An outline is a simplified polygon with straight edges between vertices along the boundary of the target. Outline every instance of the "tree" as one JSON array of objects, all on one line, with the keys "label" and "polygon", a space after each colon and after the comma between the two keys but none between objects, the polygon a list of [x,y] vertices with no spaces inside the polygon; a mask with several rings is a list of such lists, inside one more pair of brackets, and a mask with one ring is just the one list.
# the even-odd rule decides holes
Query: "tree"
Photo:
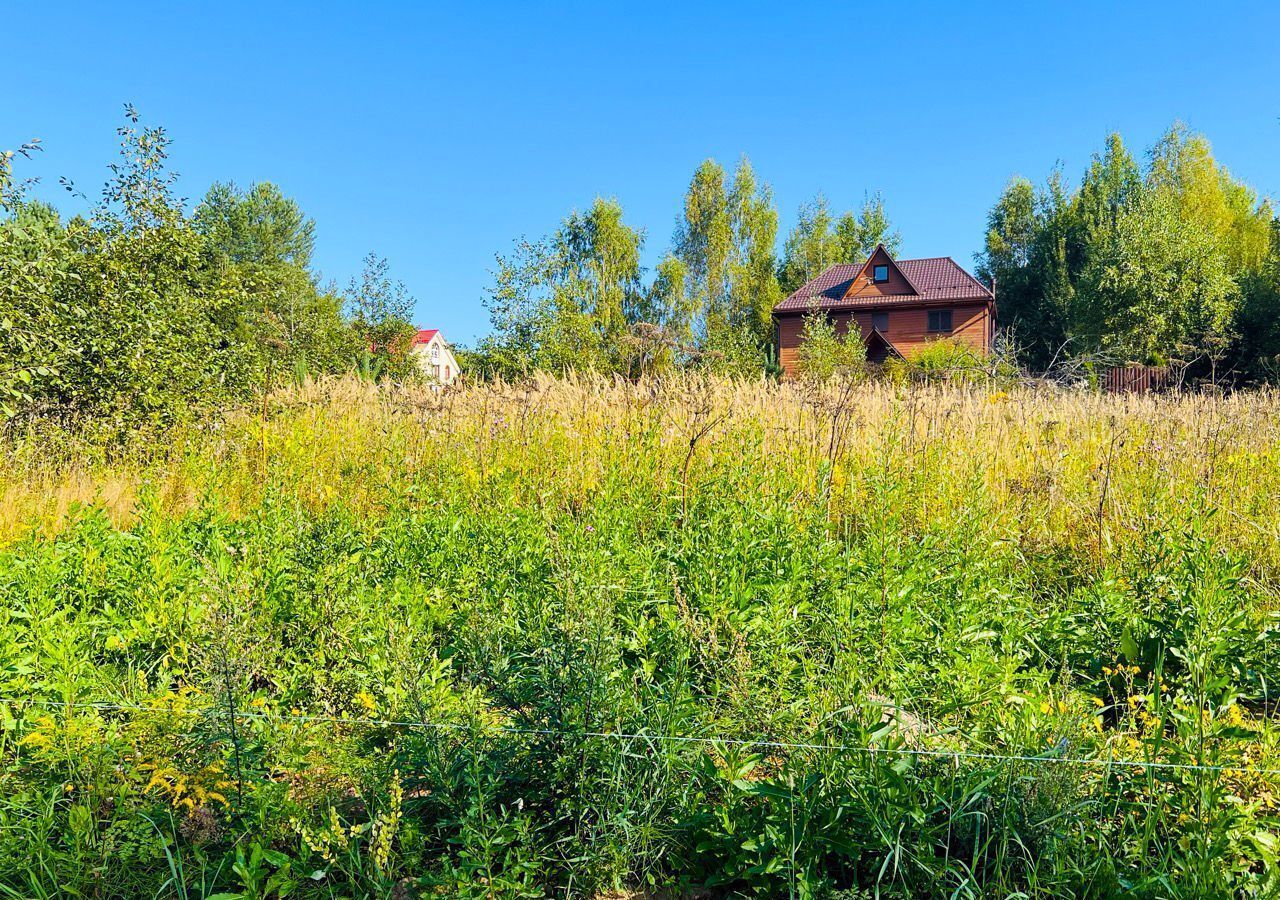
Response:
[{"label": "tree", "polygon": [[1173,355],[1189,358],[1223,345],[1233,323],[1240,295],[1221,244],[1204,221],[1184,219],[1175,197],[1165,190],[1147,191],[1138,203],[1127,205],[1120,212],[1108,240],[1095,249],[1093,262],[1083,275],[1080,291],[1082,299],[1072,320],[1073,331],[1089,346],[1126,360],[1157,363]]},{"label": "tree", "polygon": [[825,197],[819,193],[812,201],[801,205],[796,223],[786,240],[779,278],[782,293],[789,295],[830,266],[842,260],[842,249],[832,229],[833,221]]},{"label": "tree", "polygon": [[616,200],[597,198],[587,214],[573,213],[564,221],[555,238],[557,267],[554,275],[558,290],[584,315],[588,316],[603,343],[611,344],[646,312],[641,281],[640,253],[644,240],[644,233],[623,223],[623,210]]},{"label": "tree", "polygon": [[1110,135],[1102,152],[1095,155],[1076,192],[1069,191],[1056,171],[1040,191],[1023,179],[1012,181],[992,209],[978,274],[995,282],[1003,327],[1013,330],[1025,362],[1035,368],[1046,365],[1064,345],[1075,354],[1102,354],[1117,359],[1158,360],[1170,357],[1219,360],[1234,342],[1234,361],[1241,369],[1256,343],[1240,337],[1245,295],[1254,329],[1268,305],[1267,269],[1276,254],[1271,207],[1217,163],[1206,140],[1175,124],[1151,151],[1145,172],[1128,152],[1119,135]]},{"label": "tree", "polygon": [[279,188],[268,182],[254,184],[246,191],[239,190],[234,184],[218,182],[212,186],[193,214],[193,227],[204,237],[208,251],[231,263],[286,264],[305,269],[310,267],[314,244],[315,222],[304,215],[295,201],[283,195]]},{"label": "tree", "polygon": [[733,236],[724,169],[712,159],[703,162],[695,172],[684,198],[683,216],[677,227],[673,242],[676,254],[685,266],[688,289],[695,312],[695,332],[702,334],[728,319],[727,283]]},{"label": "tree", "polygon": [[819,194],[811,201],[801,205],[797,223],[787,238],[779,278],[783,295],[790,294],[834,264],[863,264],[879,244],[883,244],[891,255],[897,254],[901,241],[900,235],[892,226],[888,218],[883,198],[878,194],[867,197],[858,213],[848,211],[833,219],[824,195]]},{"label": "tree", "polygon": [[[57,373],[64,352],[57,337],[61,322],[69,312],[58,303],[60,282],[66,277],[69,252],[66,233],[55,210],[44,204],[27,201],[21,185],[14,185],[11,167],[12,151],[0,152],[0,425],[31,407]],[[27,156],[35,144],[24,146]]]},{"label": "tree", "polygon": [[410,339],[416,331],[411,321],[415,302],[403,282],[389,277],[389,261],[371,252],[365,257],[360,277],[351,279],[347,290],[346,301],[354,328],[364,348],[379,360],[381,373],[395,377],[405,377],[415,371],[407,352]]},{"label": "tree", "polygon": [[1066,272],[1067,236],[1070,231],[1070,206],[1056,174],[1043,191],[1037,191],[1029,181],[1019,177],[1010,182],[989,214],[985,250],[979,255],[978,276],[995,289],[1005,331],[1013,335],[1027,363],[1040,368],[1048,364],[1066,341],[1066,308],[1072,300],[1071,283],[1064,280]]},{"label": "tree", "polygon": [[703,341],[718,330],[743,330],[762,345],[772,338],[772,309],[780,298],[774,249],[777,237],[777,215],[769,186],[758,181],[748,159],[742,158],[727,189],[724,168],[709,159],[697,168],[685,197],[683,217],[675,231],[675,254],[684,265],[694,331]]},{"label": "tree", "polygon": [[1097,242],[1105,233],[1114,228],[1121,211],[1138,200],[1144,187],[1140,167],[1124,145],[1120,134],[1114,133],[1107,137],[1106,148],[1102,154],[1094,153],[1089,169],[1083,179],[1080,190],[1074,199],[1074,206],[1081,232],[1075,240],[1077,251],[1072,258],[1072,275],[1078,275],[1087,263],[1084,255],[1090,245]]},{"label": "tree", "polygon": [[893,227],[887,216],[883,197],[878,193],[866,198],[858,214],[847,212],[840,217],[835,228],[840,263],[864,263],[879,245],[884,245],[891,256],[896,255],[901,243],[901,235]]},{"label": "tree", "polygon": [[761,345],[772,340],[772,309],[782,297],[776,275],[777,266],[775,253],[778,225],[778,217],[769,186],[758,182],[748,160],[743,157],[736,171],[729,197],[730,218],[733,240],[729,271],[729,302],[728,325],[749,331]]},{"label": "tree", "polygon": [[201,236],[212,279],[245,297],[245,304],[235,312],[240,327],[250,336],[254,359],[247,365],[265,379],[283,371],[329,373],[345,370],[360,351],[360,340],[343,316],[343,298],[333,290],[322,289],[310,267],[316,225],[295,202],[270,183],[255,184],[245,192],[228,183],[215,183],[194,211],[191,225]]},{"label": "tree", "polygon": [[572,212],[549,238],[535,242],[520,240],[512,254],[498,257],[495,281],[485,301],[495,333],[478,348],[488,370],[513,375],[538,369],[561,371],[572,368],[592,368],[602,371],[629,372],[635,353],[630,338],[637,323],[662,316],[652,305],[657,296],[642,288],[640,258],[644,234],[624,223],[622,207],[615,201],[597,198],[587,213]]}]

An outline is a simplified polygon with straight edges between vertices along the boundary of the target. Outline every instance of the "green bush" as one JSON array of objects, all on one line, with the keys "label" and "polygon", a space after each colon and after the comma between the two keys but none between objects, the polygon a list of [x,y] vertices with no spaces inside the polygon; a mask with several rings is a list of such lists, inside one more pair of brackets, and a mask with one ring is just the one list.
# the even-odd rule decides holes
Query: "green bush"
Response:
[{"label": "green bush", "polygon": [[309,266],[314,224],[272,185],[256,185],[247,192],[217,184],[190,215],[173,192],[174,178],[165,168],[170,140],[161,128],[139,128],[133,112],[120,130],[121,156],[99,202],[88,214],[63,222],[53,208],[26,199],[13,184],[8,155],[0,166],[0,370],[0,424],[44,420],[121,442],[138,429],[156,431],[202,418],[297,376],[333,374],[351,370],[362,350],[373,348],[387,376],[407,379],[415,373],[403,339],[412,330],[405,320],[411,307],[385,278],[385,263],[345,296],[322,288]]},{"label": "green bush", "polygon": [[883,365],[883,373],[891,382],[902,383],[910,380],[927,382],[972,383],[995,381],[1013,382],[1019,375],[1017,367],[1002,356],[983,353],[966,342],[953,338],[941,338],[929,342],[906,358],[892,357]]},{"label": "green bush", "polygon": [[805,317],[797,353],[799,371],[804,377],[819,381],[825,381],[837,376],[843,378],[858,378],[866,373],[866,347],[857,324],[852,322],[849,331],[840,336],[827,314],[817,310],[813,310]]}]

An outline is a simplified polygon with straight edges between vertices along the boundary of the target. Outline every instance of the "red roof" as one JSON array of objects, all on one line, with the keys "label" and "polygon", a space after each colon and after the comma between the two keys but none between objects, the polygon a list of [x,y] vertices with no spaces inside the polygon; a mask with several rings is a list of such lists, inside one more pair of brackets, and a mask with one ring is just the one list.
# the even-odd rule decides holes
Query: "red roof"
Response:
[{"label": "red roof", "polygon": [[413,345],[425,344],[430,342],[439,333],[439,329],[423,329],[418,331],[413,341]]},{"label": "red roof", "polygon": [[797,290],[775,307],[774,312],[805,312],[810,306],[810,297],[815,300],[819,308],[830,309],[894,305],[926,304],[969,301],[989,301],[994,299],[991,291],[949,257],[893,261],[916,292],[891,295],[874,295],[843,298],[852,283],[866,264],[835,264]]}]

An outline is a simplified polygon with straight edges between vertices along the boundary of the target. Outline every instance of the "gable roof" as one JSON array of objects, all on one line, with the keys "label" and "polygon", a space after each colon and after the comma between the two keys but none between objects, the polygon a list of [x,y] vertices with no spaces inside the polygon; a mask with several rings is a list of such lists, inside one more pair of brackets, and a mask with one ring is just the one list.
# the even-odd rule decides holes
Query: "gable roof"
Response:
[{"label": "gable roof", "polygon": [[[855,290],[855,285],[867,276],[867,272],[874,266],[886,266],[900,275],[908,288],[907,294],[919,295],[919,291],[910,278],[892,257],[882,243],[879,243],[851,280],[842,299],[850,299],[859,292]],[[867,283],[875,283],[873,279],[868,278]],[[885,296],[882,292],[876,296]]]},{"label": "gable roof", "polygon": [[903,352],[886,337],[881,331],[873,329],[868,335],[866,339],[866,344],[869,356],[874,345],[879,345],[883,347],[886,352],[899,358],[905,358]]},{"label": "gable roof", "polygon": [[439,329],[420,329],[414,337],[413,344],[416,345],[430,343],[439,333]]},{"label": "gable roof", "polygon": [[949,257],[941,257],[892,261],[916,293],[882,295],[846,296],[853,284],[875,257],[874,252],[867,262],[860,264],[834,264],[774,307],[774,313],[803,312],[808,309],[812,297],[820,309],[834,309],[957,302],[967,301],[978,302],[994,300],[991,291]]}]

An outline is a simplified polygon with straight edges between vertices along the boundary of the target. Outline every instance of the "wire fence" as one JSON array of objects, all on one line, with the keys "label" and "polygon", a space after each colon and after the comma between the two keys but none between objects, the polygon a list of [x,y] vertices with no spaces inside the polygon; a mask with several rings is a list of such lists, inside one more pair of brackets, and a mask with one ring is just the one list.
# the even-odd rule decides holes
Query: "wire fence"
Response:
[{"label": "wire fence", "polygon": [[[780,741],[764,737],[740,738],[721,736],[676,735],[650,732],[596,731],[513,726],[477,725],[463,723],[267,712],[244,710],[229,710],[216,713],[246,721],[320,723],[353,727],[396,728],[461,732],[482,732],[524,736],[546,736],[610,741],[687,744],[707,746],[731,746],[765,750],[787,750],[982,761],[1035,763],[1114,768],[1135,767],[1150,770],[1225,773],[1247,773],[1253,775],[1280,776],[1280,769],[1254,767],[1246,765],[1183,763],[1122,758],[1069,756],[1059,751],[1065,748],[1061,741],[1051,752],[1035,754],[913,747],[879,747],[859,744]],[[0,698],[0,703],[25,704],[49,708],[84,709],[106,712],[137,712],[201,717],[209,713],[208,709],[178,709],[109,702],[56,701],[11,696]]]}]

